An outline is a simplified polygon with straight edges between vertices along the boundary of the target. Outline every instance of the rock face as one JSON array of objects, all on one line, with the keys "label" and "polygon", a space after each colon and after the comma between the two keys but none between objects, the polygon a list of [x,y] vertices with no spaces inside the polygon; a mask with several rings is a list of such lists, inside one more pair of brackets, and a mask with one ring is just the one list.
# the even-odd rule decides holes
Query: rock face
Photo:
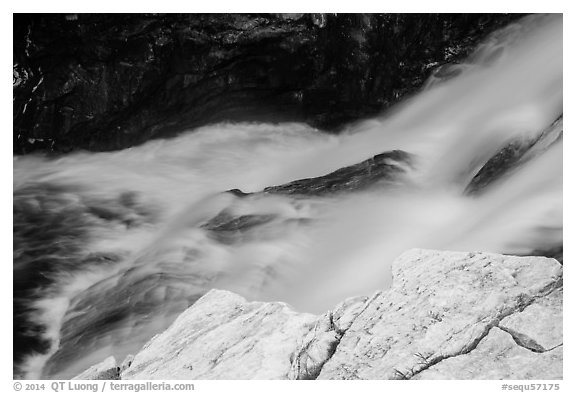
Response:
[{"label": "rock face", "polygon": [[263,14],[70,14],[16,14],[14,18],[13,91],[14,153],[21,154],[37,150],[59,152],[81,149],[100,151],[126,148],[156,137],[166,136],[190,128],[221,120],[304,121],[323,129],[334,130],[346,122],[380,112],[422,85],[434,67],[455,61],[467,55],[478,41],[488,33],[522,16],[518,14]]},{"label": "rock face", "polygon": [[555,260],[542,257],[518,257],[484,253],[449,252],[414,249],[396,259],[393,266],[394,280],[391,288],[368,297],[350,298],[322,316],[294,312],[284,303],[250,302],[228,291],[212,290],[181,315],[168,330],[152,339],[120,374],[121,379],[562,379],[562,266]]}]

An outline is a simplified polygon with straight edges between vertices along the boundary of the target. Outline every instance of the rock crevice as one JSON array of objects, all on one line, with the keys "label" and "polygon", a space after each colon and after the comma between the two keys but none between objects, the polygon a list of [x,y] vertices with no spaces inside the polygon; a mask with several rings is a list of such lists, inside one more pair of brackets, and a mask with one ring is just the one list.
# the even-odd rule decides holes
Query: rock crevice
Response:
[{"label": "rock crevice", "polygon": [[517,345],[536,353],[541,353],[550,351],[555,349],[563,345],[563,342],[549,349],[546,349],[529,337],[521,333],[516,332],[501,326],[497,327],[510,335]]},{"label": "rock crevice", "polygon": [[228,291],[212,290],[181,315],[168,330],[154,338],[134,358],[131,364],[119,374],[122,379],[439,379],[562,379],[562,267],[556,260],[542,257],[518,257],[484,253],[452,252],[414,249],[401,255],[393,264],[394,282],[389,290],[376,292],[373,296],[349,298],[321,316],[295,312],[283,303],[250,302]]},{"label": "rock crevice", "polygon": [[323,367],[331,358],[335,353],[342,338],[353,322],[366,308],[375,297],[370,298],[358,297],[349,299],[339,304],[334,311],[330,311],[323,315],[316,323],[314,327],[303,340],[291,357],[291,365],[288,377],[290,379],[302,380],[317,379],[321,372]]},{"label": "rock crevice", "polygon": [[468,354],[475,350],[479,345],[490,333],[494,328],[499,329],[509,334],[517,345],[536,353],[541,353],[551,351],[563,345],[563,343],[558,344],[551,348],[546,349],[532,338],[524,334],[502,326],[502,321],[513,317],[517,314],[523,313],[525,309],[534,303],[562,287],[563,280],[561,278],[551,283],[551,287],[545,287],[542,292],[527,300],[525,304],[520,304],[510,312],[510,310],[506,310],[495,322],[489,324],[484,332],[468,346],[463,348],[460,352],[450,356],[440,356],[434,359],[430,359],[419,353],[415,354],[415,357],[422,359],[417,370],[412,369],[404,373],[398,370],[396,372],[400,379],[411,379],[418,374],[445,360]]}]

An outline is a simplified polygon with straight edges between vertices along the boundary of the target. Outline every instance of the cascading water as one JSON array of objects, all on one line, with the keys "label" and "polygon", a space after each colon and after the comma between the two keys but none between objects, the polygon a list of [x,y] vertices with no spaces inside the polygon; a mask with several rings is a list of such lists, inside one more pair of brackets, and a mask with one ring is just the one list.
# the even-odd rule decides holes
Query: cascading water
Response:
[{"label": "cascading water", "polygon": [[[562,16],[530,16],[490,36],[463,64],[435,72],[422,91],[382,117],[354,124],[338,136],[325,134],[301,124],[216,124],[171,139],[150,141],[144,145],[112,153],[76,153],[54,159],[37,156],[14,157],[14,278],[16,375],[32,378],[69,378],[113,353],[118,360],[138,349],[211,287],[229,289],[250,299],[286,301],[301,311],[322,312],[349,296],[366,295],[391,284],[390,264],[397,255],[412,247],[525,254],[562,246],[562,119]],[[392,180],[370,187],[350,187],[335,193],[261,192],[265,187],[321,176],[393,150],[406,152],[409,159],[386,158],[395,172]],[[489,160],[512,143],[525,147],[518,163],[473,193],[469,188]]]}]

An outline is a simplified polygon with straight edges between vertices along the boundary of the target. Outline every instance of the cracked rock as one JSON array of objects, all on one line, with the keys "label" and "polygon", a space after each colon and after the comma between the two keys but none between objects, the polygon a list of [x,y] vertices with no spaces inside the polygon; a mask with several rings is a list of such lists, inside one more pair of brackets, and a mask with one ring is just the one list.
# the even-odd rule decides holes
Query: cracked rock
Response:
[{"label": "cracked rock", "polygon": [[182,314],[168,329],[148,342],[120,374],[122,379],[495,379],[562,379],[562,266],[557,260],[541,257],[519,257],[485,253],[452,252],[415,249],[402,254],[393,264],[393,285],[389,290],[376,292],[373,296],[346,299],[332,310],[320,316],[296,312],[284,303],[250,302],[235,294],[213,289]]},{"label": "cracked rock", "polygon": [[539,257],[516,257],[485,253],[473,253],[420,250],[407,251],[393,262],[393,285],[389,291],[378,294],[355,319],[342,338],[334,355],[324,366],[318,379],[407,379],[445,359],[472,351],[491,329],[507,316],[521,310],[539,297],[562,285],[562,267],[556,260]]},{"label": "cracked rock", "polygon": [[447,359],[416,375],[413,379],[445,379],[517,379],[521,380],[542,379],[562,379],[562,362],[563,356],[562,347],[543,353],[536,353],[517,345],[511,336],[499,328],[492,328],[489,333],[480,343],[476,349],[467,354]]},{"label": "cracked rock", "polygon": [[342,333],[336,329],[333,320],[332,314],[328,313],[319,320],[313,330],[310,331],[299,348],[291,359],[292,366],[288,377],[291,379],[316,379],[326,361],[332,356],[340,340]]},{"label": "cracked rock", "polygon": [[542,352],[553,349],[563,343],[563,292],[561,289],[553,292],[547,296],[538,299],[521,312],[513,314],[505,318],[500,323],[498,326],[513,336],[523,346],[538,352]]},{"label": "cracked rock", "polygon": [[302,343],[292,357],[291,361],[292,365],[288,377],[291,379],[316,379],[321,371],[322,367],[331,357],[334,353],[344,333],[350,326],[355,318],[363,309],[368,298],[364,297],[352,297],[340,303],[335,307],[334,311],[330,311],[320,317],[315,326],[306,336]]}]

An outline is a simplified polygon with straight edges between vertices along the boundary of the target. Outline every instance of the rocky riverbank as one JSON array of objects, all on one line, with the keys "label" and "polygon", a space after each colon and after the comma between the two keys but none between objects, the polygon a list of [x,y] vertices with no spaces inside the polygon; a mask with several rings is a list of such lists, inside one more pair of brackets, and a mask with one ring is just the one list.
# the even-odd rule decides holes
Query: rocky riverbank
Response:
[{"label": "rocky riverbank", "polygon": [[134,357],[130,356],[119,366],[112,357],[76,377],[82,379],[561,379],[563,358],[562,312],[563,306],[563,267],[557,260],[541,257],[521,257],[484,253],[439,251],[415,249],[403,254],[393,262],[393,287],[366,297],[349,298],[321,316],[297,312],[284,303],[251,302],[228,291],[212,290],[187,310],[164,332],[154,337]]}]

